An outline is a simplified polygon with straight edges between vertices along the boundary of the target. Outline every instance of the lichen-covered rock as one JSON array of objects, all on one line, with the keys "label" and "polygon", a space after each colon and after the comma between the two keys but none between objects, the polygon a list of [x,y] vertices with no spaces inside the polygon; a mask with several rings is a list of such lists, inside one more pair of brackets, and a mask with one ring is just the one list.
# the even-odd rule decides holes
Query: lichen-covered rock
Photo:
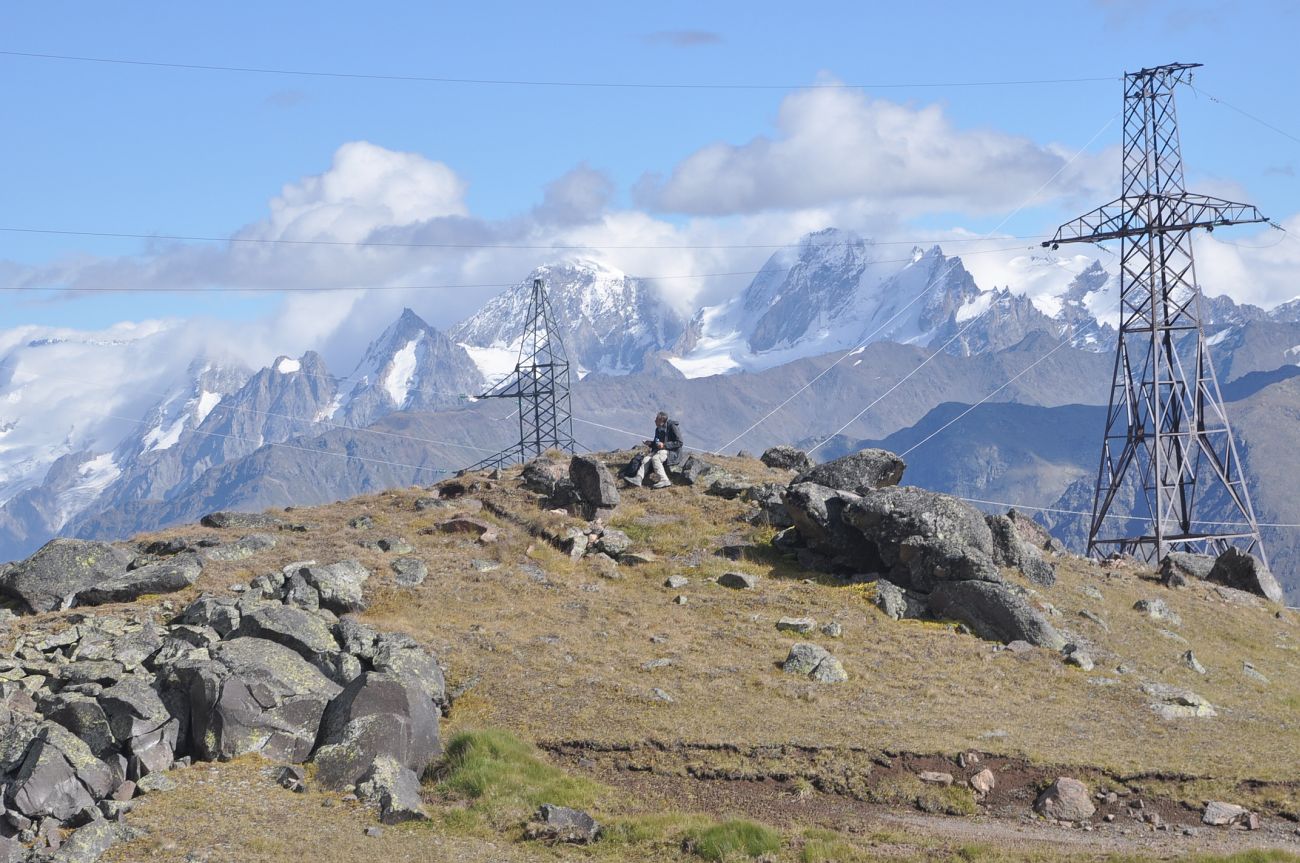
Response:
[{"label": "lichen-covered rock", "polygon": [[891,579],[910,589],[923,592],[931,592],[941,583],[957,581],[978,581],[999,584],[1004,580],[991,558],[979,549],[945,537],[929,538],[915,535],[903,541],[898,548],[898,557],[890,572]]},{"label": "lichen-covered rock", "polygon": [[276,529],[285,523],[280,519],[263,513],[248,513],[228,511],[221,511],[205,515],[200,520],[200,524],[206,527],[221,529],[231,528],[257,530]]},{"label": "lichen-covered rock", "polygon": [[543,804],[534,818],[525,828],[525,834],[529,839],[572,844],[590,844],[598,839],[600,832],[600,826],[588,813],[567,807]]},{"label": "lichen-covered rock", "polygon": [[390,757],[419,776],[441,754],[437,707],[426,691],[411,682],[404,682],[395,676],[374,672],[366,672],[348,684],[326,709],[319,731],[320,747],[314,756],[319,780],[328,787],[336,788],[356,783],[378,757]]},{"label": "lichen-covered rock", "polygon": [[0,577],[0,593],[20,601],[33,613],[50,611],[70,605],[78,593],[124,574],[132,558],[127,551],[107,543],[59,538],[47,543],[30,557],[16,564]]},{"label": "lichen-covered rock", "polygon": [[1022,539],[1021,534],[1016,525],[1009,516],[988,514],[986,518],[993,538],[993,560],[998,565],[1018,568],[1030,580],[1043,586],[1050,586],[1055,583],[1055,567],[1044,559],[1039,549]]},{"label": "lichen-covered rock", "polygon": [[363,593],[363,587],[372,574],[356,560],[343,560],[330,565],[311,565],[301,568],[300,573],[306,582],[318,592],[320,606],[340,614],[364,610],[366,604]]},{"label": "lichen-covered rock", "polygon": [[303,609],[275,602],[263,602],[256,605],[241,615],[240,624],[234,635],[270,640],[293,650],[320,669],[331,667],[330,657],[340,649],[331,632],[330,626],[319,616]]},{"label": "lichen-covered rock", "polygon": [[875,545],[865,539],[857,528],[847,523],[844,516],[847,509],[861,499],[852,492],[839,491],[814,483],[796,483],[789,487],[783,498],[784,506],[799,535],[808,546],[833,558],[841,558],[860,571],[876,571],[881,565]]},{"label": "lichen-covered rock", "polygon": [[154,686],[143,676],[128,676],[98,695],[98,702],[106,716],[114,738],[128,759],[128,778],[137,779],[150,773],[170,769],[175,758],[180,729],[179,719],[173,717]]},{"label": "lichen-covered rock", "polygon": [[905,462],[896,454],[880,449],[865,449],[858,452],[816,466],[799,474],[791,484],[810,482],[830,488],[862,495],[874,490],[899,484],[906,467]]},{"label": "lichen-covered rock", "polygon": [[71,732],[54,722],[46,722],[41,725],[8,789],[7,804],[25,817],[36,820],[46,817],[73,823],[89,820],[97,811],[97,802],[109,795],[114,788],[114,776],[109,766],[95,757],[86,744]]},{"label": "lichen-covered rock", "polygon": [[395,574],[396,585],[403,587],[416,587],[423,583],[428,575],[428,567],[420,558],[408,556],[398,558],[392,561],[390,566]]},{"label": "lichen-covered rock", "polygon": [[211,649],[211,659],[180,660],[169,670],[169,676],[188,697],[190,741],[199,756],[206,760],[226,760],[248,752],[261,752],[268,758],[297,764],[307,759],[314,747],[320,722],[327,705],[342,689],[291,648],[261,638],[235,637]]},{"label": "lichen-covered rock", "polygon": [[954,497],[914,487],[894,486],[868,492],[845,507],[843,518],[874,545],[885,564],[891,566],[897,563],[904,543],[913,538],[943,541],[979,551],[991,561],[993,550],[992,534],[981,512]]},{"label": "lichen-covered rock", "polygon": [[419,778],[414,772],[389,757],[378,757],[358,786],[358,795],[378,804],[381,823],[396,824],[416,820],[428,820],[428,815],[421,800]]},{"label": "lichen-covered rock", "polygon": [[814,466],[812,459],[803,451],[791,446],[779,445],[768,449],[759,457],[763,464],[773,469],[792,469],[798,471],[810,471]]},{"label": "lichen-covered rock", "polygon": [[113,602],[129,602],[148,594],[157,594],[174,592],[191,586],[202,572],[203,562],[197,554],[183,553],[171,558],[118,574],[78,593],[75,600],[78,605],[98,605]]},{"label": "lichen-covered rock", "polygon": [[876,593],[874,600],[875,605],[890,618],[897,620],[922,618],[926,611],[925,597],[912,591],[908,591],[885,579],[880,579],[875,582]]},{"label": "lichen-covered rock", "polygon": [[848,676],[840,662],[825,649],[815,644],[807,642],[800,642],[792,645],[786,659],[782,664],[782,670],[787,673],[808,677],[818,682],[829,683],[843,682]]}]

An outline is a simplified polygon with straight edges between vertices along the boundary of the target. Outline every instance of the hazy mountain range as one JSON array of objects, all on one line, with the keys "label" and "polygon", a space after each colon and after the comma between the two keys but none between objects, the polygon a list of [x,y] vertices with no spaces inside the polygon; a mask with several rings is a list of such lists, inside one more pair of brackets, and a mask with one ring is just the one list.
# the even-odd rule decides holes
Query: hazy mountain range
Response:
[{"label": "hazy mountain range", "polygon": [[[655,284],[589,261],[571,260],[542,267],[444,334],[408,310],[375,338],[347,377],[335,376],[316,353],[277,358],[258,371],[203,356],[158,358],[156,332],[128,332],[119,339],[37,339],[16,344],[0,358],[0,559],[22,557],[53,535],[116,536],[195,518],[208,510],[318,503],[389,486],[427,483],[506,445],[515,431],[511,404],[471,398],[514,366],[533,277],[543,278],[579,377],[574,390],[575,432],[592,449],[633,445],[647,434],[648,417],[662,407],[678,416],[692,446],[758,450],[775,443],[799,442],[827,458],[868,440],[902,452],[1036,362],[1013,384],[908,455],[910,481],[973,498],[1068,510],[1087,509],[1111,372],[1117,279],[1097,262],[1073,267],[1054,289],[978,285],[959,259],[935,247],[908,252],[833,229],[815,233],[773,255],[744,291],[722,304],[684,312],[663,300]],[[1296,415],[1300,409],[1300,300],[1267,311],[1216,296],[1202,305],[1214,355],[1263,522],[1300,522],[1300,501],[1283,477],[1300,475]],[[59,376],[71,349],[107,364],[166,363],[170,383],[154,392],[125,380],[120,392],[93,377]],[[1299,589],[1300,531],[1269,529],[1274,566],[1294,596]],[[1079,540],[1079,520],[1048,512],[1043,516],[1064,539]]]}]

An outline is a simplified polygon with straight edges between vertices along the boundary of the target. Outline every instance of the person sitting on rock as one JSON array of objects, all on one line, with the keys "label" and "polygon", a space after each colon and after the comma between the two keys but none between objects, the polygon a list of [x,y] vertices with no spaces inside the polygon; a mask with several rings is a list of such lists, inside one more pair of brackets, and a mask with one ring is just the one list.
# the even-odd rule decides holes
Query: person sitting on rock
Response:
[{"label": "person sitting on rock", "polygon": [[678,423],[668,417],[667,413],[661,411],[656,416],[654,438],[645,442],[651,451],[642,461],[635,475],[626,479],[630,485],[641,486],[649,472],[653,472],[651,488],[658,489],[665,488],[671,485],[665,466],[678,464],[683,444]]}]

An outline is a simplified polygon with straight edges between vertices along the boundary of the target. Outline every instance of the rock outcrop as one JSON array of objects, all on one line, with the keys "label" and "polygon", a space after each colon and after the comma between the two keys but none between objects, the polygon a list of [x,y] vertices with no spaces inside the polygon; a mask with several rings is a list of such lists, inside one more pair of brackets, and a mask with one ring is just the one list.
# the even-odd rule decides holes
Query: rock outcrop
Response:
[{"label": "rock outcrop", "polygon": [[774,541],[784,549],[792,549],[809,562],[854,578],[878,581],[877,602],[885,613],[896,619],[928,615],[961,622],[980,637],[1007,642],[1020,640],[1059,651],[1067,642],[1023,591],[1008,584],[998,567],[1015,567],[1032,581],[1047,586],[1055,581],[1054,567],[1044,556],[1034,531],[1009,516],[987,516],[955,497],[914,487],[899,486],[904,466],[902,459],[882,450],[864,450],[797,475],[781,498],[797,535],[781,534]]}]

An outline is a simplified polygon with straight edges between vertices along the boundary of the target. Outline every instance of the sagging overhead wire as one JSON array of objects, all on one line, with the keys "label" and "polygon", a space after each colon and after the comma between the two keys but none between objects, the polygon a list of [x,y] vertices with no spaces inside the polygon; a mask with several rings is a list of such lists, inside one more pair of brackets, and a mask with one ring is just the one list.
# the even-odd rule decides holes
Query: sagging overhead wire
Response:
[{"label": "sagging overhead wire", "polygon": [[[0,291],[41,293],[45,292],[89,294],[146,293],[189,293],[206,294],[229,293],[298,293],[372,291],[425,291],[448,290],[501,289],[519,287],[520,282],[429,285],[347,285],[240,287],[194,286],[188,287],[158,286],[138,286],[97,288],[54,285],[0,285]],[[675,280],[752,276],[765,272],[788,272],[795,267],[785,267],[756,270],[664,275],[632,276],[637,280],[649,282]],[[993,249],[982,249],[962,252],[966,256],[1007,253],[1036,247],[1007,246]],[[878,259],[872,263],[907,263],[913,259],[912,258]]]},{"label": "sagging overhead wire", "polygon": [[318,78],[460,85],[651,90],[756,90],[961,88],[1089,83],[1120,80],[1115,75],[1090,77],[1044,79],[855,83],[825,82],[795,85],[721,82],[627,82],[584,80],[557,80],[461,77],[296,69],[270,67],[169,62],[121,58],[0,50],[0,55],[18,58],[196,71]]},{"label": "sagging overhead wire", "polygon": [[1188,81],[1187,85],[1195,92],[1206,97],[1211,101],[1221,105],[1296,143],[1300,143],[1300,138],[1269,122],[1251,113],[1207,92]]},{"label": "sagging overhead wire", "polygon": [[[345,241],[341,240],[269,238],[106,231],[94,231],[16,226],[0,226],[0,232],[94,238],[189,242],[211,242],[256,245],[312,246],[354,248],[430,249],[568,251],[741,250],[751,249],[755,250],[797,248],[801,243],[673,244],[535,244],[448,242],[407,242],[372,240]],[[930,239],[869,241],[872,246],[921,246],[964,243],[983,243],[1007,240],[1042,240],[1050,235],[998,236],[985,235],[980,237],[934,238]],[[822,247],[836,247],[850,245],[852,241],[818,244]]]}]

